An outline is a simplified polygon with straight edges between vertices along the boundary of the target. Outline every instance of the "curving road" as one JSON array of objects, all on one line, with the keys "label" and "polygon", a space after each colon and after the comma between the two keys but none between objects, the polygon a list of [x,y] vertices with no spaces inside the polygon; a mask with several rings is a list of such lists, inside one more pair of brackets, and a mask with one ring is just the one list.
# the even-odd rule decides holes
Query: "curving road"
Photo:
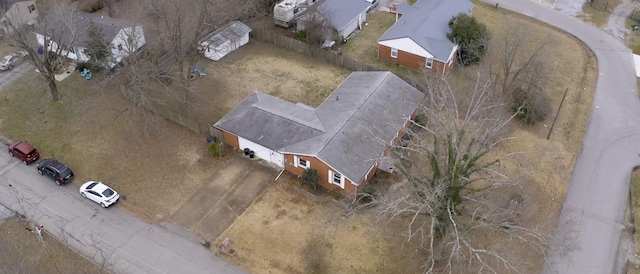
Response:
[{"label": "curving road", "polygon": [[57,186],[50,178],[38,175],[34,164],[26,166],[6,153],[7,145],[0,145],[0,149],[5,152],[0,154],[0,217],[7,215],[5,207],[24,215],[38,224],[43,224],[46,231],[88,258],[113,273],[200,273],[239,274],[245,272],[227,263],[216,256],[201,244],[199,240],[190,233],[170,224],[158,225],[149,224],[119,209],[117,205],[104,209],[97,204],[81,197],[78,192],[78,186],[72,185]]},{"label": "curving road", "polygon": [[[543,273],[615,273],[617,253],[624,224],[624,217],[628,196],[630,177],[633,167],[640,164],[640,106],[631,51],[621,42],[603,31],[557,11],[525,0],[502,0],[499,6],[537,19],[559,28],[571,34],[583,42],[594,52],[598,62],[598,77],[592,112],[584,140],[583,148],[574,167],[571,183],[559,218],[557,231],[552,246],[547,254],[543,268]],[[494,5],[497,2],[484,0]]]}]

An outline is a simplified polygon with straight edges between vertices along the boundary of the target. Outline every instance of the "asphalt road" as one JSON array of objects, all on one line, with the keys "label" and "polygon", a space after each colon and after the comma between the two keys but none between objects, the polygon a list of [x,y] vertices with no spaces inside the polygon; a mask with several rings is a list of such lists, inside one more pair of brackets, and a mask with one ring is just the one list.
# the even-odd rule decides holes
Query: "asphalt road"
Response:
[{"label": "asphalt road", "polygon": [[119,209],[117,204],[107,209],[102,209],[99,205],[80,196],[78,189],[74,184],[58,186],[51,179],[38,174],[34,164],[26,166],[6,153],[7,145],[0,146],[0,169],[0,205],[24,215],[37,224],[44,224],[44,229],[85,256],[105,266],[114,273],[242,273],[245,272],[223,261],[201,245],[200,241],[188,232],[171,225],[160,226],[146,223]]},{"label": "asphalt road", "polygon": [[[569,189],[560,215],[557,232],[545,260],[543,273],[615,273],[616,259],[622,231],[624,227],[624,215],[628,200],[630,176],[634,166],[640,165],[640,106],[631,51],[622,43],[603,31],[557,11],[526,0],[500,0],[500,7],[515,11],[548,23],[571,34],[583,42],[595,53],[598,63],[598,77],[592,111],[584,141],[582,151],[577,159]],[[495,1],[486,2],[495,4]]]},{"label": "asphalt road", "polygon": [[36,69],[35,68],[29,61],[25,60],[20,64],[12,69],[7,71],[0,71],[0,90],[14,81],[19,78],[28,71],[33,71]]}]

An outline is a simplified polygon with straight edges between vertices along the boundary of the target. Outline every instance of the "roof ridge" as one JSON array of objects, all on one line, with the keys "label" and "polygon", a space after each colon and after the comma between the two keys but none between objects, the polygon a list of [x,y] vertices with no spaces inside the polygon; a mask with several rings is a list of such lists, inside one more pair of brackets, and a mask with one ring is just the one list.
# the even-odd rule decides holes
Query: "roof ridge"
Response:
[{"label": "roof ridge", "polygon": [[336,136],[340,131],[345,132],[342,130],[347,123],[347,122],[351,120],[355,115],[369,99],[373,95],[375,90],[377,90],[380,85],[391,75],[390,71],[383,72],[384,76],[380,78],[372,89],[371,88],[372,92],[369,93],[364,100],[360,101],[357,108],[354,108],[353,114],[346,119],[342,121],[341,126],[337,127],[333,135],[325,140],[318,150],[318,154],[323,151],[326,147]]}]

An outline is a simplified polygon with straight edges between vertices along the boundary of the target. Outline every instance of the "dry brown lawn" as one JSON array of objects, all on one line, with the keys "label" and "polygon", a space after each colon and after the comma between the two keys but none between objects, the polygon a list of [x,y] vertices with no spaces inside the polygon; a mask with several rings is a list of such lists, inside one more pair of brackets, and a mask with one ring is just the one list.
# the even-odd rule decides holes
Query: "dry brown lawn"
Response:
[{"label": "dry brown lawn", "polygon": [[[40,149],[44,157],[56,157],[70,165],[76,174],[75,185],[93,178],[108,182],[123,195],[119,205],[152,222],[165,221],[226,159],[214,159],[207,154],[205,138],[164,119],[151,116],[151,136],[144,136],[140,114],[132,110],[116,88],[99,88],[75,74],[59,84],[65,98],[63,103],[51,103],[49,96],[34,72],[0,92],[0,132],[12,139],[27,140]],[[216,240],[210,239],[214,247],[225,237],[233,239],[238,255],[226,258],[231,262],[253,273],[309,273],[315,260],[321,259],[324,273],[415,273],[420,271],[420,251],[414,242],[405,243],[400,235],[402,223],[377,223],[374,212],[364,212],[348,217],[340,215],[344,209],[332,202],[315,202],[295,191],[296,179],[285,176],[268,187],[246,212]],[[532,213],[522,224],[529,225],[540,224],[544,231],[554,227],[569,181],[575,158],[579,152],[590,108],[596,77],[595,60],[580,43],[543,25],[524,21],[538,32],[550,34],[555,42],[549,53],[555,56],[550,79],[544,84],[556,107],[565,89],[569,87],[569,93],[550,140],[545,139],[553,117],[537,126],[518,126],[514,134],[518,139],[503,146],[499,152],[518,150],[526,153],[502,164],[507,172],[527,168],[535,173],[523,183],[527,207]],[[192,82],[193,108],[189,114],[203,123],[212,124],[255,89],[291,101],[316,106],[348,76],[348,71],[293,52],[255,41],[251,42],[218,62],[199,60],[198,67],[207,66],[207,75]],[[473,14],[496,30],[515,14],[498,13],[477,3]],[[524,272],[537,273],[541,264],[541,254],[514,248],[513,253],[527,257],[530,262]],[[455,71],[457,75],[474,75],[479,66]],[[376,14],[371,17],[370,27],[375,25]],[[363,43],[356,38],[348,43]],[[508,242],[500,237],[497,242]]]},{"label": "dry brown lawn", "polygon": [[[234,239],[239,253],[236,257],[229,257],[229,261],[255,273],[307,273],[314,270],[306,264],[305,247],[309,245],[311,239],[316,238],[330,248],[330,253],[321,260],[325,263],[323,273],[415,273],[420,271],[419,250],[416,242],[409,242],[401,252],[409,255],[402,263],[396,258],[389,260],[389,256],[402,245],[401,223],[388,226],[373,222],[377,216],[372,212],[364,212],[348,218],[339,216],[342,209],[332,204],[320,204],[303,197],[287,184],[275,184],[267,189],[263,194],[218,240],[228,237]],[[554,41],[547,50],[553,58],[550,67],[550,76],[544,82],[545,91],[551,98],[554,111],[544,122],[534,126],[517,125],[513,135],[516,139],[504,144],[494,153],[500,155],[515,151],[523,152],[500,162],[500,168],[513,177],[527,173],[531,175],[521,179],[521,189],[513,190],[523,196],[525,210],[529,214],[518,220],[525,226],[548,232],[554,228],[569,184],[574,163],[582,145],[582,140],[590,112],[597,73],[595,59],[583,45],[568,35],[558,33],[555,29],[512,13],[502,13],[483,5],[476,5],[473,15],[490,27],[496,37],[501,37],[504,24],[517,23],[531,27],[534,35]],[[375,47],[367,46],[364,40],[375,41],[383,31],[377,26],[376,18],[388,19],[388,14],[377,14],[370,16],[369,26],[374,26],[370,35],[367,28],[344,46],[343,55],[366,59],[361,55],[375,53]],[[528,258],[521,264],[524,273],[539,273],[543,259],[543,254],[526,246],[516,246],[504,237],[490,236],[493,245],[501,245],[517,258]],[[465,81],[464,74],[474,78],[477,71],[485,69],[486,63],[467,68],[458,68],[452,77],[457,81]],[[568,95],[549,140],[546,139],[557,107],[566,89]],[[354,222],[370,224],[348,231]],[[346,241],[359,243],[360,249],[353,250]],[[375,244],[370,243],[375,238]]]},{"label": "dry brown lawn", "polygon": [[0,272],[5,273],[44,273],[103,273],[102,269],[69,248],[46,233],[46,227],[43,233],[43,242],[41,243],[35,233],[25,229],[31,226],[28,222],[17,217],[13,217],[0,222],[0,259]]}]

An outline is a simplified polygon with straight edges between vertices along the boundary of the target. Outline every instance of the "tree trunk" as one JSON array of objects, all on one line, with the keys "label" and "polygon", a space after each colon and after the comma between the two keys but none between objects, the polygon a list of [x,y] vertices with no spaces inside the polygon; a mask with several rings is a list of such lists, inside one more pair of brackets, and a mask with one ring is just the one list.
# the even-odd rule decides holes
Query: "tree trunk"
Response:
[{"label": "tree trunk", "polygon": [[61,101],[61,97],[57,87],[57,85],[55,81],[55,77],[53,76],[48,76],[47,79],[48,84],[50,92],[52,96],[52,100],[55,102],[57,102]]}]

